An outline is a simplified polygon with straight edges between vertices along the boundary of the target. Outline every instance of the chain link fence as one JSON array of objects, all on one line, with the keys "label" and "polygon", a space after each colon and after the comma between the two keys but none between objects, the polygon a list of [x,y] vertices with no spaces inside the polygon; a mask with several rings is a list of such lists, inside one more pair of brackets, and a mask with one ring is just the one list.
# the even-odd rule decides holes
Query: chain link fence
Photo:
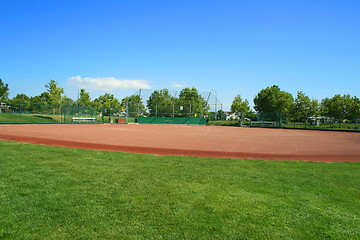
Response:
[{"label": "chain link fence", "polygon": [[[222,108],[214,104],[207,103],[205,110],[191,104],[181,103],[175,101],[170,103],[157,103],[153,104],[151,109],[143,102],[129,102],[125,108],[104,108],[93,106],[65,105],[60,105],[43,103],[0,102],[0,124],[39,124],[44,123],[51,124],[60,123],[66,124],[89,123],[135,123],[140,121],[146,123],[152,122],[153,123],[181,123],[184,122],[176,118],[182,119],[194,118],[194,121],[199,121],[195,119],[206,119],[211,121],[214,118],[219,120],[219,114],[214,110]],[[292,113],[257,112],[250,116],[246,113],[237,113],[237,120],[229,121],[224,121],[222,117],[215,125],[226,125],[256,127],[286,128],[297,129],[314,129],[356,131],[360,131],[360,116],[356,116],[352,119],[338,120],[332,117],[324,116],[312,116],[303,118],[295,121]],[[185,123],[194,122],[190,119],[185,121]],[[200,124],[204,124],[203,120]],[[214,125],[214,122],[209,123]]]},{"label": "chain link fence", "polygon": [[[314,116],[304,117],[301,121],[293,119],[294,113],[285,113],[263,112],[259,112],[252,117],[252,119],[240,118],[240,126],[261,127],[286,128],[293,129],[304,129],[333,130],[356,131],[360,131],[360,116],[355,116],[353,119],[337,120],[335,118],[327,116]],[[239,114],[243,116],[246,114]]]},{"label": "chain link fence", "polygon": [[[360,132],[360,116],[354,116],[352,119],[338,120],[333,117],[319,115],[315,116],[304,117],[300,119],[295,120],[294,113],[265,112],[252,112],[250,113],[239,112],[235,113],[230,113],[232,117],[227,120],[223,120],[215,122],[210,120],[209,125],[234,126],[249,127],[272,128],[299,129],[327,130],[353,131]],[[229,113],[227,113],[229,117]]]},{"label": "chain link fence", "polygon": [[[217,112],[222,109],[223,105],[217,98],[216,94],[212,92],[184,91],[169,91],[168,89],[156,91],[140,89],[140,90],[130,97],[130,100],[126,104],[126,110],[128,118],[137,122],[139,118],[149,117],[162,118],[200,118],[207,119],[214,115],[216,116]],[[176,121],[168,121],[169,119],[163,121],[166,122],[178,122]],[[177,121],[182,122],[182,119]]]},{"label": "chain link fence", "polygon": [[43,103],[29,103],[7,102],[2,102],[0,106],[0,123],[5,124],[25,124],[29,123],[33,124],[50,123],[68,123],[66,124],[74,123],[126,123],[127,118],[124,109],[104,108],[93,106],[66,105],[62,105]]}]

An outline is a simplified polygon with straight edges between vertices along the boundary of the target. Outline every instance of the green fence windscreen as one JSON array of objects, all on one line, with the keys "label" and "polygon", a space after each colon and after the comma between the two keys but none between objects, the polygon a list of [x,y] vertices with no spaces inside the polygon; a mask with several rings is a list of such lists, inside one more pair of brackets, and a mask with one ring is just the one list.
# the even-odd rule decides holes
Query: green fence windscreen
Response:
[{"label": "green fence windscreen", "polygon": [[138,123],[143,124],[181,124],[200,125],[206,125],[206,119],[204,118],[182,118],[164,117],[139,117],[138,119]]}]

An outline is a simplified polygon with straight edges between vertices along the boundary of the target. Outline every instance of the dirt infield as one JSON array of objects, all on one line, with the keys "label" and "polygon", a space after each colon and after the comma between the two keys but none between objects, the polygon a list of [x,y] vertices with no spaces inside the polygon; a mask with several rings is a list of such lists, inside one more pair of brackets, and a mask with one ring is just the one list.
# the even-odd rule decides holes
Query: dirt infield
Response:
[{"label": "dirt infield", "polygon": [[79,124],[77,125],[0,125],[0,139],[47,145],[91,149],[165,155],[175,155],[245,159],[306,161],[343,162],[360,162],[360,133],[273,129],[249,128],[205,126],[171,125],[143,125],[131,124],[127,125],[111,124]]}]

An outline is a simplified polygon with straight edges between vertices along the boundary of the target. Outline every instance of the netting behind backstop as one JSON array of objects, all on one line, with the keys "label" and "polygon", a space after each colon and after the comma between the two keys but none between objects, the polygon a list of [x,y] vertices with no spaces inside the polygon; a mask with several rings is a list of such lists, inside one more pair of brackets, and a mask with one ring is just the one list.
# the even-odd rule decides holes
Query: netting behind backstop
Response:
[{"label": "netting behind backstop", "polygon": [[[215,117],[217,112],[222,109],[222,105],[213,92],[184,91],[156,90],[158,91],[140,89],[135,93],[127,103],[126,109],[127,115],[129,119],[137,119],[140,117],[170,118],[201,118],[208,119],[212,117]],[[169,121],[165,118],[163,123],[172,123],[178,121]]]}]

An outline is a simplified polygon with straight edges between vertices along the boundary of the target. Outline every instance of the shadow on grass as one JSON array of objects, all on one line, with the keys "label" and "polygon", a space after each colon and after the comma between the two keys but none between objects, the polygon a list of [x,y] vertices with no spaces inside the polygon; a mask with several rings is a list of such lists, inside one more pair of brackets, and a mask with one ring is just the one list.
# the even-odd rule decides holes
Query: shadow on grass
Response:
[{"label": "shadow on grass", "polygon": [[33,115],[38,118],[45,119],[54,120],[52,117],[39,115]]}]

